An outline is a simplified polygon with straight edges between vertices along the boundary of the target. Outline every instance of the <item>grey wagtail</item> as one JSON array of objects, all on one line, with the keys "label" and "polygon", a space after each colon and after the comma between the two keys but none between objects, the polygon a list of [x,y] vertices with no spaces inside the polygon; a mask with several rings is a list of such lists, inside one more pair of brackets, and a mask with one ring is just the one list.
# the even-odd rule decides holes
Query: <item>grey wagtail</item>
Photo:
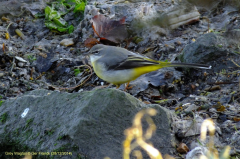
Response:
[{"label": "grey wagtail", "polygon": [[146,73],[152,72],[165,67],[189,67],[205,69],[211,69],[211,66],[201,64],[179,63],[164,62],[160,61],[153,60],[138,54],[131,52],[126,49],[118,47],[99,44],[93,46],[90,50],[86,55],[90,57],[90,60],[94,70],[98,77],[104,80],[117,86],[117,88],[124,83],[128,83],[134,80],[140,76]]}]

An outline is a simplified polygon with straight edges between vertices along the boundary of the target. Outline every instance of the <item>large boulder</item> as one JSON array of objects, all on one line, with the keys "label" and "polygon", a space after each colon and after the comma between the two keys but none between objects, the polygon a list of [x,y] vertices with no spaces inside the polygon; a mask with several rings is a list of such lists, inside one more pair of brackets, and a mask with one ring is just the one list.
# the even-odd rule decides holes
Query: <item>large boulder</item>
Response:
[{"label": "large boulder", "polygon": [[[38,154],[40,158],[44,158],[47,152],[51,155],[54,152],[71,152],[65,155],[56,154],[53,158],[76,158],[80,156],[95,159],[100,159],[107,156],[113,159],[118,159],[122,158],[122,143],[125,139],[124,130],[128,128],[132,125],[132,120],[135,114],[140,110],[150,107],[155,109],[159,112],[153,119],[157,127],[156,132],[151,141],[156,148],[164,154],[174,152],[174,143],[175,139],[171,127],[171,122],[174,116],[170,111],[158,105],[147,104],[147,105],[125,92],[114,89],[99,89],[92,91],[87,91],[79,93],[68,93],[55,91],[39,90],[35,90],[27,93],[22,96],[15,98],[6,100],[0,108],[0,149],[3,153],[1,154],[0,159],[6,157],[6,152],[45,152],[42,156]],[[147,128],[146,122],[142,127]],[[23,113],[25,110],[25,117]]]}]

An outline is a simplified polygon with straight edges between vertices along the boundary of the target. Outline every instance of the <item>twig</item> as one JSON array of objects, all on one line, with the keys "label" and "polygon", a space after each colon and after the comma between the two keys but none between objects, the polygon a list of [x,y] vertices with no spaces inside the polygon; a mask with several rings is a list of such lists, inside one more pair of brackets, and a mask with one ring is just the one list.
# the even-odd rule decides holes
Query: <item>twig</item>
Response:
[{"label": "twig", "polygon": [[72,87],[65,88],[61,87],[56,87],[52,85],[49,85],[52,87],[56,89],[63,90],[75,89],[76,88],[82,86],[85,82],[89,80],[93,73],[92,72],[92,68],[88,65],[82,65],[77,67],[83,67],[87,66],[90,70],[91,73],[89,77],[81,83],[79,85]]}]

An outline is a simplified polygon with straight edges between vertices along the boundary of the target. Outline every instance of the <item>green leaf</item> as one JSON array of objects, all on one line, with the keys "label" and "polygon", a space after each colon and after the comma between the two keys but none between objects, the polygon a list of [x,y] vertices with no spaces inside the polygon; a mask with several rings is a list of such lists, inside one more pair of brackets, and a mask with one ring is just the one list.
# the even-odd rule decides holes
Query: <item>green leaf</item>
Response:
[{"label": "green leaf", "polygon": [[51,9],[52,11],[51,7],[47,6],[45,9],[45,19],[49,19],[49,15],[51,14]]},{"label": "green leaf", "polygon": [[48,6],[45,8],[45,19],[49,20],[56,19],[60,18],[61,16],[61,14],[56,11],[52,8]]},{"label": "green leaf", "polygon": [[68,28],[62,27],[58,27],[57,30],[61,32],[67,32],[68,30]]},{"label": "green leaf", "polygon": [[48,27],[50,29],[57,29],[59,27],[57,25],[50,21],[46,22],[45,23],[46,27]]},{"label": "green leaf", "polygon": [[74,73],[76,77],[81,71],[78,69],[74,69]]},{"label": "green leaf", "polygon": [[68,26],[68,24],[64,19],[64,15],[65,15],[74,8],[74,13],[83,13],[86,4],[86,0],[59,0],[58,2],[54,2],[52,3],[52,7],[48,6],[45,9],[45,25],[50,29],[54,29],[59,31],[60,32],[65,32],[72,33],[74,30],[74,26],[72,25]]},{"label": "green leaf", "polygon": [[0,106],[5,102],[1,100],[0,102]]},{"label": "green leaf", "polygon": [[69,34],[73,32],[74,30],[74,26],[72,25],[71,24],[68,28],[68,32]]},{"label": "green leaf", "polygon": [[35,14],[34,17],[37,18],[41,18],[45,17],[45,14],[38,12],[40,13]]},{"label": "green leaf", "polygon": [[80,2],[82,3],[76,5],[73,12],[76,13],[77,12],[84,11],[85,7],[85,3],[84,2]]},{"label": "green leaf", "polygon": [[67,22],[63,19],[61,17],[59,18],[54,18],[53,21],[56,25],[63,27],[63,26],[67,26]]}]

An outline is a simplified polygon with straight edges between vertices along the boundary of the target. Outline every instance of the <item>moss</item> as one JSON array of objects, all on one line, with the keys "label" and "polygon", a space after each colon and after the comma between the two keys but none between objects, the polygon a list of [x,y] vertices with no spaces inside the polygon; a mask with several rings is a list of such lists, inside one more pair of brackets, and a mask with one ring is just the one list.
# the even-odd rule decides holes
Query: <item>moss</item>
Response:
[{"label": "moss", "polygon": [[43,141],[44,140],[40,140],[37,144],[37,148],[38,148],[42,145]]},{"label": "moss", "polygon": [[68,138],[70,136],[66,135],[61,135],[56,139],[59,140],[64,140]]},{"label": "moss", "polygon": [[90,159],[88,156],[78,153],[77,158],[78,159]]},{"label": "moss", "polygon": [[72,148],[72,150],[76,152],[77,150],[78,152],[79,148],[77,145],[73,145]]},{"label": "moss", "polygon": [[0,121],[3,123],[5,123],[7,119],[8,115],[9,114],[5,113],[0,116]]},{"label": "moss", "polygon": [[39,135],[40,134],[39,132],[36,136],[31,138],[31,140],[32,140],[36,139]]},{"label": "moss", "polygon": [[32,134],[32,129],[30,129],[26,131],[25,134],[25,138],[28,139],[29,139],[29,138]]},{"label": "moss", "polygon": [[5,102],[2,100],[0,100],[0,106]]},{"label": "moss", "polygon": [[14,130],[13,134],[14,136],[18,136],[19,134],[19,128],[15,129],[17,130]]},{"label": "moss", "polygon": [[50,136],[53,135],[54,131],[55,130],[45,130],[44,132],[45,134]]},{"label": "moss", "polygon": [[52,152],[67,152],[68,147],[69,149],[70,144],[71,143],[63,145],[62,146],[58,148],[53,150]]},{"label": "moss", "polygon": [[[13,140],[11,136],[8,133],[5,137],[3,142],[1,142],[0,147],[1,152],[13,152],[11,153],[16,152],[36,152],[36,150],[33,150],[35,149],[29,147],[29,146],[25,144],[21,144],[19,140]],[[0,153],[0,158],[3,159],[8,157],[4,154],[6,153]],[[23,156],[17,155],[13,155],[12,157],[16,159],[23,158]],[[36,155],[34,158],[38,158]],[[19,129],[15,130],[15,131],[19,131],[17,130]]]},{"label": "moss", "polygon": [[24,129],[22,130],[26,130],[30,125],[33,121],[35,119],[32,118],[30,119],[28,119],[27,122],[26,126],[22,128]]}]

